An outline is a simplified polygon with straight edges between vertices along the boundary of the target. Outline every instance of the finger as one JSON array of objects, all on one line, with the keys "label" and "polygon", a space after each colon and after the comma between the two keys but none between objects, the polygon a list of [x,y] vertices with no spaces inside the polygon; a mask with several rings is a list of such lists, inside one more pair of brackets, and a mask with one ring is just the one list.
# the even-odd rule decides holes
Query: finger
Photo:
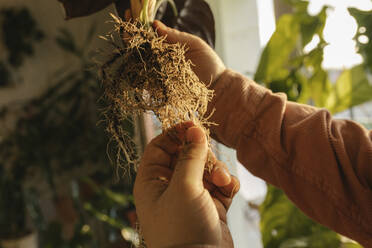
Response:
[{"label": "finger", "polygon": [[128,21],[132,19],[131,9],[130,11],[130,9],[126,9],[124,13],[125,20]]},{"label": "finger", "polygon": [[220,220],[225,223],[227,222],[227,212],[226,208],[222,202],[218,199],[213,197],[214,198],[212,198],[216,207]]},{"label": "finger", "polygon": [[188,121],[176,125],[173,127],[165,131],[166,135],[175,143],[180,144],[178,145],[183,145],[186,139],[186,134],[187,130],[193,126],[194,126],[194,123],[192,121]]},{"label": "finger", "polygon": [[187,130],[186,135],[186,145],[184,145],[177,162],[175,166],[175,169],[170,183],[170,187],[180,185],[188,187],[194,189],[199,189],[203,190],[203,177],[205,165],[207,159],[208,151],[207,139],[206,135],[204,131],[201,127],[193,126]]},{"label": "finger", "polygon": [[199,38],[195,36],[188,33],[179,31],[175,29],[167,27],[167,26],[160,21],[156,20],[153,23],[153,27],[156,29],[157,33],[161,36],[166,36],[166,38],[167,42],[172,43],[178,43],[191,45],[198,40],[199,40]]},{"label": "finger", "polygon": [[212,196],[213,198],[219,200],[217,201],[221,202],[224,207],[226,212],[227,212],[231,205],[233,198],[229,197],[227,197],[220,192],[220,191],[217,190],[213,192]]},{"label": "finger", "polygon": [[239,190],[240,188],[240,183],[237,177],[233,176],[231,176],[231,181],[228,185],[223,187],[219,187],[218,189],[221,193],[227,197],[233,198]]},{"label": "finger", "polygon": [[216,162],[211,173],[211,179],[212,183],[219,187],[221,187],[229,185],[231,181],[231,176],[228,170],[227,171],[227,167],[223,162],[219,161],[216,161]]},{"label": "finger", "polygon": [[131,11],[133,19],[137,20],[140,16],[141,10],[142,10],[142,6],[141,1],[137,0],[130,0],[131,4],[131,10],[133,11]]},{"label": "finger", "polygon": [[214,191],[218,190],[217,189],[217,188],[213,183],[206,181],[208,180],[203,180],[203,184],[205,189],[209,191],[208,192],[212,195]]},{"label": "finger", "polygon": [[168,187],[169,181],[172,176],[173,171],[168,168],[161,166],[152,166],[150,167],[146,167],[146,169],[142,169],[138,171],[135,182],[134,187],[134,191],[133,191],[136,201],[140,200],[144,200],[145,196],[147,200],[151,200],[156,201],[164,191]]},{"label": "finger", "polygon": [[211,196],[221,202],[225,208],[226,212],[229,209],[232,203],[232,201],[234,197],[239,190],[240,186],[239,180],[236,177],[232,176],[231,179],[231,183],[228,185],[224,187],[216,187],[214,191],[209,191],[211,192]]},{"label": "finger", "polygon": [[138,171],[136,179],[146,182],[155,181],[170,181],[171,176],[172,178],[173,171],[170,169],[163,166],[155,165],[150,167],[149,167],[144,171]]},{"label": "finger", "polygon": [[165,166],[170,167],[171,163],[172,157],[178,153],[183,140],[185,140],[186,130],[190,127],[194,125],[192,122],[187,122],[176,125],[174,128],[168,130],[155,138],[146,146],[144,153],[141,160],[141,165],[161,165]]},{"label": "finger", "polygon": [[210,149],[209,152],[208,158],[211,162],[213,165],[212,169],[211,169],[210,173],[205,173],[204,178],[204,179],[213,184],[219,187],[222,187],[228,185],[231,181],[231,176],[226,165],[226,164],[221,161],[217,160],[214,154]]},{"label": "finger", "polygon": [[213,198],[217,200],[224,206],[226,211],[228,210],[231,205],[233,198],[233,194],[230,196],[226,196],[226,195],[221,193],[218,187],[217,187],[213,184],[203,180],[204,188],[208,190],[208,191],[212,197]]},{"label": "finger", "polygon": [[140,166],[143,165],[143,166],[160,165],[168,168],[171,163],[172,158],[172,154],[169,154],[163,147],[158,145],[154,143],[146,147],[145,151],[142,157]]}]

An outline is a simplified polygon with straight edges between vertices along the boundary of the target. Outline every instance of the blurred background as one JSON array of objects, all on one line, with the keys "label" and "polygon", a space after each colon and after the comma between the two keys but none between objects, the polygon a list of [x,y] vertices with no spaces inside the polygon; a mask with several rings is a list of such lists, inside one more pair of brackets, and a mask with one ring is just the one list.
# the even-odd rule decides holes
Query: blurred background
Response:
[{"label": "blurred background", "polygon": [[[98,99],[101,92],[94,61],[98,49],[104,49],[106,44],[97,37],[112,30],[109,14],[117,11],[111,6],[90,16],[65,21],[63,9],[57,1],[37,0],[1,0],[0,5],[0,247],[5,248],[61,247],[65,248],[92,247],[129,247],[139,244],[132,193],[134,172],[129,170],[124,178],[110,161],[115,155],[101,121],[100,111],[103,107]],[[370,72],[371,68],[372,2],[368,0],[228,0],[208,0],[216,22],[216,50],[228,67],[246,75],[276,92],[285,92],[290,100],[327,108],[338,118],[352,119],[372,128],[372,90]],[[355,243],[311,221],[292,205],[282,192],[250,174],[239,164],[233,151],[216,143],[219,158],[228,164],[232,172],[240,178],[242,187],[230,210],[229,223],[236,247],[331,247],[360,247]],[[152,115],[124,124],[125,129],[137,141],[139,153],[146,142],[159,131]]]},{"label": "blurred background", "polygon": [[[58,1],[15,1],[0,1],[0,104],[1,108],[0,147],[0,241],[3,248],[12,247],[129,247],[134,240],[135,217],[132,194],[133,179],[128,175],[125,179],[118,181],[116,171],[109,159],[114,157],[110,150],[108,137],[104,130],[104,124],[99,124],[101,107],[98,99],[101,94],[101,89],[95,68],[94,55],[97,49],[102,48],[104,43],[97,36],[105,34],[112,29],[112,25],[105,22],[109,21],[109,12],[115,12],[113,8],[89,17],[65,21],[62,7]],[[134,129],[129,122],[126,130],[131,133]]]}]

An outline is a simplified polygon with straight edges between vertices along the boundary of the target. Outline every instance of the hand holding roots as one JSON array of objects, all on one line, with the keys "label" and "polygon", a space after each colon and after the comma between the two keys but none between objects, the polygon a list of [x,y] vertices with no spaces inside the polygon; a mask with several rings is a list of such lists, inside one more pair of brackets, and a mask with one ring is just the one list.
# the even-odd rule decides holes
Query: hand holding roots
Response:
[{"label": "hand holding roots", "polygon": [[[193,71],[191,61],[185,59],[185,53],[187,49],[185,45],[175,44],[169,44],[165,42],[165,37],[159,37],[156,31],[137,22],[125,22],[115,17],[115,32],[108,35],[106,39],[112,44],[113,50],[109,59],[100,68],[104,90],[104,99],[108,105],[104,112],[104,116],[107,123],[107,129],[118,146],[116,163],[120,166],[127,164],[136,165],[134,144],[122,126],[123,122],[145,112],[152,111],[160,120],[164,132],[179,123],[192,120],[196,125],[206,127],[210,124],[205,116],[208,102],[212,99],[213,91],[209,90],[199,79]],[[121,42],[115,42],[114,33],[120,36]]]}]

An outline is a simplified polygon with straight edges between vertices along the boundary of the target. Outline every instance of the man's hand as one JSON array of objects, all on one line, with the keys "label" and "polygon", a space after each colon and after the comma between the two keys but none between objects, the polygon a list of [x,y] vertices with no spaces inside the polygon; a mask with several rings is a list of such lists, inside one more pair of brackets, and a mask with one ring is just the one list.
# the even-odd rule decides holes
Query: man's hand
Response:
[{"label": "man's hand", "polygon": [[150,248],[184,247],[192,247],[192,245],[200,245],[200,247],[233,247],[232,239],[226,224],[226,213],[231,203],[233,197],[239,188],[239,181],[234,177],[230,176],[225,165],[214,158],[214,166],[210,175],[205,176],[205,165],[209,151],[205,134],[202,129],[190,122],[179,125],[173,129],[156,137],[146,148],[139,167],[134,188],[134,195],[138,217],[145,241]]},{"label": "man's hand", "polygon": [[192,68],[201,81],[207,85],[211,84],[212,85],[226,69],[224,64],[219,57],[210,46],[201,39],[199,37],[167,27],[162,22],[155,20],[153,26],[157,31],[159,35],[168,37],[165,39],[169,43],[176,43],[185,44],[188,49],[189,49],[186,54],[186,59],[191,60],[194,65]]}]

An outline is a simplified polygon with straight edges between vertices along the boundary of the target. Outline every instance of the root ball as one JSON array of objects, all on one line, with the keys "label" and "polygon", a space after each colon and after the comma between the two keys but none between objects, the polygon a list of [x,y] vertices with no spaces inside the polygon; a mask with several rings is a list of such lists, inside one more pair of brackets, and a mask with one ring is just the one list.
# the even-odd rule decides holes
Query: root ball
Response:
[{"label": "root ball", "polygon": [[122,122],[147,111],[152,111],[159,119],[164,132],[179,123],[192,120],[196,125],[206,126],[210,124],[204,116],[207,110],[207,105],[213,95],[213,91],[209,90],[204,83],[200,81],[192,69],[192,63],[184,57],[188,48],[180,44],[170,44],[165,41],[165,37],[159,37],[153,29],[143,26],[137,22],[124,22],[119,19],[115,19],[116,25],[114,32],[118,32],[122,38],[120,44],[114,41],[113,34],[108,35],[107,39],[114,48],[108,59],[100,68],[104,90],[104,97],[108,104],[104,114],[107,124],[107,130],[118,145],[117,162],[120,166],[123,162],[135,164],[136,156],[134,155],[133,142],[128,140],[128,136],[121,126]]}]

